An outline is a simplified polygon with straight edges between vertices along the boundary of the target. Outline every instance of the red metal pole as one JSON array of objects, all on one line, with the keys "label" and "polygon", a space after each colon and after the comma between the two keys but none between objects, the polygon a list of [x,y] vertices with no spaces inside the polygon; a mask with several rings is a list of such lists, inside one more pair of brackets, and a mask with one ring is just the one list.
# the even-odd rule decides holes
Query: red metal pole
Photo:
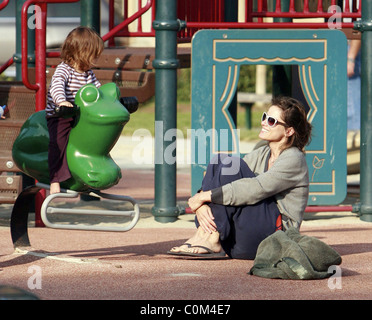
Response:
[{"label": "red metal pole", "polygon": [[[202,23],[194,22],[187,22],[187,28],[192,28],[207,29],[211,28],[216,29],[239,29],[243,28],[248,29],[282,29],[282,28],[286,29],[290,29],[317,28],[315,29],[324,28],[328,28],[328,23],[324,22],[320,23],[294,23],[288,22],[266,23],[246,23],[226,22],[220,23],[200,22]],[[354,25],[353,23],[342,23],[341,26],[343,28],[347,28],[352,29]]]},{"label": "red metal pole", "polygon": [[[109,31],[114,28],[115,24],[115,15],[114,4],[114,0],[110,0],[109,3]],[[114,38],[111,38],[108,43],[110,47],[111,46],[114,46],[115,44]]]},{"label": "red metal pole", "polygon": [[9,0],[3,0],[0,4],[0,10],[1,10],[7,6],[9,2]]},{"label": "red metal pole", "polygon": [[1,74],[10,66],[14,63],[14,61],[13,57],[11,58],[0,67],[0,74]]},{"label": "red metal pole", "polygon": [[[36,84],[38,88],[35,99],[35,111],[45,110],[46,104],[46,76],[45,72],[46,68],[46,30],[47,8],[47,3],[39,4],[40,10],[40,14],[36,17],[42,20],[39,22],[41,27],[35,30],[35,72],[36,70],[35,78]],[[41,207],[46,197],[46,189],[41,189],[35,196],[35,226],[38,227],[45,227],[45,226],[41,218]]]},{"label": "red metal pole", "polygon": [[[46,27],[47,3],[77,2],[79,0],[30,0],[25,2],[22,8],[22,24],[21,28],[22,46],[22,79],[25,86],[30,89],[36,91],[35,100],[35,111],[39,111],[45,109],[46,103],[46,76],[45,72],[46,68]],[[28,77],[28,63],[27,59],[28,43],[27,31],[28,25],[28,8],[34,4],[38,4],[38,8],[35,16],[36,20],[35,41],[35,68],[36,72],[35,79],[35,84],[30,84]],[[44,223],[42,221],[40,211],[42,204],[46,196],[46,190],[42,189],[35,195],[35,227],[45,227]]]},{"label": "red metal pole", "polygon": [[[27,27],[28,29],[27,21],[28,17],[27,16],[27,12],[30,5],[36,4],[40,5],[50,3],[68,3],[77,2],[80,0],[28,0],[23,4],[22,11],[22,25],[21,29],[22,45],[22,81],[26,87],[32,90],[38,91],[39,89],[38,84],[30,84],[28,77],[28,72],[27,53],[28,46]],[[45,68],[43,72],[42,77],[45,77]],[[37,39],[36,41],[36,46],[38,46]]]},{"label": "red metal pole", "polygon": [[35,33],[36,44],[35,45],[35,70],[36,72],[35,77],[36,85],[38,86],[38,90],[36,94],[36,106],[35,111],[39,111],[45,109],[46,105],[46,78],[45,74],[46,66],[46,27],[47,7],[47,3],[39,4],[41,11],[37,16],[40,20],[40,28],[36,28]]},{"label": "red metal pole", "polygon": [[319,13],[324,11],[323,10],[322,0],[318,0],[317,12]]},{"label": "red metal pole", "polygon": [[153,2],[152,0],[148,0],[145,6],[143,7],[134,14],[129,18],[113,28],[113,29],[109,31],[106,35],[102,36],[102,39],[105,41],[109,40],[111,38],[118,32],[127,26],[132,22],[138,18],[143,14],[149,10],[152,6]]},{"label": "red metal pole", "polygon": [[27,14],[28,8],[32,3],[33,5],[33,0],[30,0],[25,2],[22,8],[21,32],[21,36],[22,48],[21,52],[22,54],[22,59],[21,63],[22,67],[22,80],[25,86],[29,89],[33,90],[38,91],[39,88],[38,85],[30,83],[28,77],[28,63],[27,58],[28,54],[28,34],[27,30],[28,26],[27,21],[28,23],[28,18]]}]

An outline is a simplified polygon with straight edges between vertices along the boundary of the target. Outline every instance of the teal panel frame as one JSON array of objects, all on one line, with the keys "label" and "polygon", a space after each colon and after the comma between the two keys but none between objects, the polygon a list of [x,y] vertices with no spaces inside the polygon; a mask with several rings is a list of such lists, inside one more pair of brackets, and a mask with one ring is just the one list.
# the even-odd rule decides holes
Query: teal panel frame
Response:
[{"label": "teal panel frame", "polygon": [[231,101],[235,95],[239,76],[240,66],[246,64],[290,65],[298,65],[300,85],[309,107],[308,118],[314,129],[311,143],[306,147],[306,158],[309,169],[310,187],[308,205],[333,205],[341,203],[346,198],[347,178],[346,150],[347,120],[347,40],[343,32],[336,30],[202,30],[196,33],[192,41],[192,119],[191,142],[192,156],[191,160],[192,190],[193,195],[200,187],[207,165],[214,155],[221,152],[241,157],[239,149],[239,133],[228,110]]}]

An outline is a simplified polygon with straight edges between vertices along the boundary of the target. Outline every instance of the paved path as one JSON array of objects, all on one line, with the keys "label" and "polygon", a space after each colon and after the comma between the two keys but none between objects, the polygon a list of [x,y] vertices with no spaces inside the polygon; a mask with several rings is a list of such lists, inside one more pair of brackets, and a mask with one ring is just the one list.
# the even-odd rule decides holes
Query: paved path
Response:
[{"label": "paved path", "polygon": [[[124,233],[61,230],[33,227],[32,215],[30,221],[29,234],[32,247],[25,250],[13,250],[9,228],[9,219],[12,205],[0,205],[0,285],[9,285],[24,289],[42,299],[49,300],[89,300],[93,299],[106,300],[140,300],[140,305],[136,305],[135,313],[140,313],[140,307],[146,307],[150,300],[175,300],[201,302],[198,300],[280,300],[284,299],[303,300],[320,300],[349,299],[368,300],[372,298],[372,223],[363,222],[355,214],[348,212],[316,213],[308,213],[301,229],[301,233],[316,237],[333,247],[342,256],[340,288],[331,289],[333,279],[301,281],[264,279],[247,274],[253,265],[253,261],[236,260],[204,260],[175,258],[166,254],[171,247],[180,244],[194,233],[193,214],[180,215],[178,222],[165,224],[155,222],[151,214],[154,196],[154,171],[150,168],[133,167],[123,170],[123,180],[109,192],[129,195],[140,201],[141,219],[135,228]],[[185,205],[190,192],[190,175],[186,167],[179,169],[177,183],[177,196],[180,204]],[[80,202],[69,205],[90,206],[100,206],[101,202]]]}]

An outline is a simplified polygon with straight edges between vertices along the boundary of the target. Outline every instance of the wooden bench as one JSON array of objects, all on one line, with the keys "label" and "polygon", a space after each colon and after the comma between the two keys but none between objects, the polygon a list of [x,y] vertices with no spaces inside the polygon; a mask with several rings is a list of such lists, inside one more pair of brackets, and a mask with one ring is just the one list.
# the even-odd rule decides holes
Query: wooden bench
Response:
[{"label": "wooden bench", "polygon": [[5,114],[6,119],[0,120],[0,203],[13,203],[22,189],[22,175],[19,175],[20,171],[14,163],[12,156],[12,146],[19,133],[20,129],[24,122],[35,110],[35,95],[34,91],[29,90],[23,86],[22,82],[0,82],[0,105],[7,105],[7,111]]},{"label": "wooden bench", "polygon": [[[96,67],[93,69],[99,81],[103,84],[110,82],[116,83],[121,92],[121,96],[136,96],[139,102],[143,103],[155,95],[155,73],[153,69],[152,62],[155,58],[155,48],[137,48],[129,47],[127,48],[106,48],[96,63]],[[191,49],[187,47],[180,47],[177,51],[177,55],[179,62],[181,68],[189,68],[191,61]],[[57,65],[61,62],[60,58],[48,58],[46,62],[48,67],[47,72],[47,84],[48,86]],[[35,70],[30,68],[30,81],[34,81],[34,74]]]}]

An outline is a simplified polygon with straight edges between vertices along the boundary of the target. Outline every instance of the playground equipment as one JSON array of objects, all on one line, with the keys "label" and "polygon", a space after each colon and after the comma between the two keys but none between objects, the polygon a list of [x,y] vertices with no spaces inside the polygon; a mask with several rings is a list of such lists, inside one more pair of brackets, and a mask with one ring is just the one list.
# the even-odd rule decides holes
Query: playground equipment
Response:
[{"label": "playground equipment", "polygon": [[[69,118],[73,114],[76,121],[70,133],[66,153],[68,164],[72,177],[60,185],[64,192],[50,195],[44,200],[41,209],[41,216],[45,225],[52,228],[116,231],[127,231],[133,228],[139,219],[139,207],[135,200],[129,197],[106,194],[99,191],[109,188],[118,183],[121,176],[121,171],[109,154],[119,137],[124,126],[129,120],[130,116],[125,106],[121,104],[119,90],[114,83],[108,83],[97,89],[92,83],[81,88],[77,93],[75,99],[76,106],[69,113]],[[14,206],[11,219],[11,228],[12,238],[15,246],[26,246],[28,241],[27,233],[27,219],[29,208],[25,205],[33,193],[49,188],[48,151],[49,138],[44,109],[31,115],[21,128],[20,133],[13,145],[13,158],[18,167],[25,173],[39,182],[35,185],[28,188],[19,195]],[[56,198],[77,198],[80,193],[88,193],[99,197],[129,202],[133,205],[133,210],[125,211],[97,210],[97,212],[91,210],[63,209],[50,207],[50,203]],[[121,227],[89,226],[82,224],[65,225],[50,222],[47,217],[47,213],[93,214],[132,217],[130,223]]]},{"label": "playground equipment", "polygon": [[[371,220],[372,214],[372,168],[368,168],[369,159],[372,155],[372,146],[367,142],[371,131],[368,127],[368,116],[372,111],[370,92],[372,70],[368,62],[371,55],[370,23],[372,19],[372,4],[368,1],[364,1],[362,11],[362,1],[340,1],[332,0],[320,1],[278,0],[274,1],[258,0],[247,0],[243,1],[233,0],[160,0],[154,1],[148,0],[144,6],[139,0],[138,10],[132,15],[125,14],[123,22],[117,25],[113,23],[114,15],[110,14],[110,32],[102,37],[110,46],[114,45],[116,36],[123,37],[156,37],[156,49],[143,48],[139,50],[132,48],[108,48],[98,63],[110,70],[112,76],[111,80],[120,83],[128,75],[128,71],[139,72],[138,79],[144,79],[145,75],[152,79],[152,95],[156,92],[155,111],[156,120],[164,121],[163,133],[175,128],[176,110],[176,74],[178,68],[190,66],[190,51],[178,47],[177,42],[190,42],[194,34],[201,29],[294,29],[299,31],[303,29],[340,28],[348,38],[362,38],[363,65],[362,88],[362,113],[366,115],[363,119],[361,133],[361,202],[360,211],[362,220]],[[58,56],[58,52],[48,52],[45,57],[45,45],[42,30],[46,27],[45,15],[47,3],[60,2],[74,2],[78,0],[23,0],[22,11],[23,34],[16,37],[22,40],[22,59],[16,60],[18,68],[21,62],[23,82],[29,90],[36,90],[36,108],[43,108],[44,99],[43,90],[46,82],[44,69],[50,70]],[[155,205],[152,211],[156,219],[163,222],[175,221],[180,212],[175,202],[176,196],[176,165],[160,161],[155,167]],[[42,13],[42,28],[36,30],[36,45],[34,49],[27,42],[27,30],[25,26],[27,19],[27,10],[31,4],[39,5]],[[97,1],[80,0],[85,7],[90,7],[82,15],[82,25],[97,26]],[[142,27],[142,16],[151,11],[152,29],[146,32]],[[166,150],[170,141],[156,141],[157,159],[165,157],[159,150]],[[27,78],[34,75],[36,86],[31,86]],[[133,22],[137,22],[137,28],[134,32],[127,26]],[[2,71],[17,59],[10,59],[0,70]],[[316,18],[321,20],[302,22],[302,18]],[[141,66],[133,67],[132,61],[142,61]],[[327,11],[332,6],[339,6],[340,11],[333,10]],[[109,0],[112,14],[115,1]],[[128,0],[123,0],[125,11],[128,7]],[[35,62],[35,72],[31,70],[33,60]],[[35,50],[36,61],[31,58]],[[234,109],[233,99],[229,109]],[[362,20],[354,22],[358,17]],[[147,72],[155,69],[155,73]],[[295,24],[293,19],[299,19]],[[351,21],[344,21],[345,17]]]},{"label": "playground equipment", "polygon": [[[311,143],[306,149],[306,154],[310,178],[310,191],[308,205],[327,205],[340,203],[346,198],[346,131],[347,95],[346,59],[347,47],[345,34],[338,30],[203,30],[194,35],[192,57],[192,120],[193,134],[191,141],[195,143],[191,148],[195,162],[192,166],[192,185],[194,194],[200,187],[203,175],[211,158],[221,152],[228,153],[235,156],[240,156],[239,139],[233,119],[228,107],[235,95],[241,65],[246,64],[296,65],[300,86],[298,91],[292,90],[292,96],[308,103],[308,119],[312,124],[316,132],[313,136]],[[337,74],[337,81],[333,80]]]},{"label": "playground equipment", "polygon": [[[109,188],[117,184],[121,176],[121,171],[109,154],[119,137],[125,125],[130,119],[129,111],[120,103],[119,91],[114,83],[108,83],[97,89],[92,83],[80,88],[75,98],[76,106],[68,117],[75,116],[76,122],[69,135],[69,141],[66,152],[68,165],[72,176],[68,181],[60,183],[62,188],[79,191],[94,189],[100,190]],[[44,110],[33,114],[23,125],[19,135],[13,145],[13,158],[17,166],[25,173],[42,183],[49,183],[48,156],[48,147],[49,137]]]}]

